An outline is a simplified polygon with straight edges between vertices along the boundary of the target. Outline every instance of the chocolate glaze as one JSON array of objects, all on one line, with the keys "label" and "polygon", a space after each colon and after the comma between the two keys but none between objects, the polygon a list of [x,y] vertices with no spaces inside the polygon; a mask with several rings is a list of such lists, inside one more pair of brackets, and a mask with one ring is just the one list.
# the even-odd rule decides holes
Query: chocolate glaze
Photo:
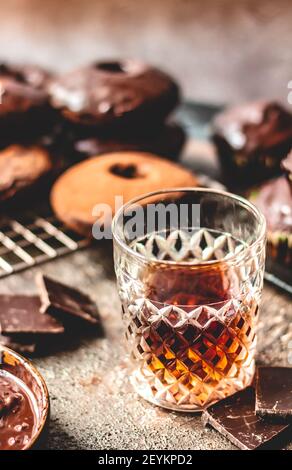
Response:
[{"label": "chocolate glaze", "polygon": [[23,382],[7,372],[0,370],[0,450],[21,450],[28,445],[35,431],[36,423],[37,419],[36,415],[37,411],[37,405],[32,394]]},{"label": "chocolate glaze", "polygon": [[213,140],[217,147],[222,169],[222,176],[229,188],[238,191],[239,187],[243,188],[249,187],[253,184],[275,176],[281,173],[280,162],[291,148],[292,144],[292,115],[283,107],[277,103],[264,101],[258,101],[226,110],[217,116],[214,121],[213,132]]},{"label": "chocolate glaze", "polygon": [[126,60],[111,62],[97,62],[59,77],[52,81],[48,87],[52,105],[61,110],[63,115],[71,121],[81,124],[97,126],[115,124],[125,121],[135,123],[139,120],[145,122],[162,121],[177,104],[179,97],[179,93],[177,85],[169,76],[157,69],[134,60]]},{"label": "chocolate glaze", "polygon": [[257,194],[253,199],[253,201],[265,216],[267,221],[268,231],[281,231],[289,233],[292,233],[292,194],[288,183],[285,177],[281,177],[263,184]]},{"label": "chocolate glaze", "polygon": [[20,66],[1,63],[0,66],[0,89],[1,95],[0,118],[0,145],[2,148],[14,143],[22,143],[35,142],[41,133],[49,132],[57,118],[57,114],[49,104],[48,94],[46,88],[51,76],[48,72],[37,66],[31,65],[26,65]]},{"label": "chocolate glaze", "polygon": [[39,67],[31,65],[22,66],[13,66],[1,63],[0,66],[0,79],[1,95],[2,99],[0,109],[0,117],[5,116],[11,113],[16,113],[25,112],[34,107],[38,107],[47,103],[48,98],[45,86],[49,78],[49,74]]},{"label": "chocolate glaze", "polygon": [[260,101],[250,103],[232,108],[218,115],[214,122],[214,132],[224,137],[224,138],[234,150],[244,150],[245,155],[250,155],[259,149],[266,150],[275,146],[287,139],[292,139],[292,115],[280,105],[276,102]]}]

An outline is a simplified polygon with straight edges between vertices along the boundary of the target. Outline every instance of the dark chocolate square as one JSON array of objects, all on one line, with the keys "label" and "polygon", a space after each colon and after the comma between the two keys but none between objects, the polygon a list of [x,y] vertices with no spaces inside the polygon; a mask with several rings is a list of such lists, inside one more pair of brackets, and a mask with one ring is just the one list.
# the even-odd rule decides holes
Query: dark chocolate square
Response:
[{"label": "dark chocolate square", "polygon": [[277,419],[292,419],[292,368],[284,367],[259,367],[257,371],[256,382],[256,413],[260,416],[266,418],[268,417]]},{"label": "dark chocolate square", "polygon": [[209,424],[227,438],[238,447],[243,450],[254,450],[265,446],[275,439],[289,427],[288,425],[279,423],[273,424],[264,420],[255,414],[255,391],[251,386],[209,407],[202,415],[202,421],[204,425]]},{"label": "dark chocolate square", "polygon": [[0,295],[0,333],[11,336],[18,335],[52,334],[59,334],[64,332],[64,328],[62,324],[54,318],[49,315],[41,315],[40,310],[41,304],[38,296],[12,295]]},{"label": "dark chocolate square", "polygon": [[0,333],[0,344],[20,353],[21,354],[31,354],[35,353],[36,348],[36,344],[31,342],[32,341],[25,341],[25,339],[17,336],[17,339],[14,338],[10,336],[1,335]]},{"label": "dark chocolate square", "polygon": [[72,320],[74,318],[91,324],[95,324],[99,323],[97,308],[95,302],[87,295],[76,289],[54,280],[47,276],[39,275],[37,278],[37,283],[40,289],[41,307],[41,312],[55,316],[62,319],[65,322]]}]

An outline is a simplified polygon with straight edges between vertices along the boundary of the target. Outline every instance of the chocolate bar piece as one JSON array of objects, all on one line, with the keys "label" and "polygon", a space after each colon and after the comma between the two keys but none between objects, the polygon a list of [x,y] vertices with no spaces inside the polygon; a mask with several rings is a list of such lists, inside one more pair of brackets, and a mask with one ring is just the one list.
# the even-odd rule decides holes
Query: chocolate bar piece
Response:
[{"label": "chocolate bar piece", "polygon": [[15,295],[0,295],[0,332],[5,335],[40,334],[55,334],[64,333],[64,326],[54,318],[49,315],[42,315],[40,312],[41,303],[39,297],[35,296]]},{"label": "chocolate bar piece", "polygon": [[97,308],[95,302],[87,295],[74,288],[70,287],[43,275],[39,275],[37,278],[37,283],[40,289],[40,296],[42,305],[41,310],[42,313],[48,313],[62,319],[62,321],[71,320],[74,318],[84,321],[91,324],[96,324],[99,322]]},{"label": "chocolate bar piece", "polygon": [[22,338],[17,337],[17,340],[16,340],[10,336],[8,336],[0,335],[0,344],[20,353],[21,354],[32,354],[35,352],[36,348],[36,344],[31,342],[31,341],[27,342]]},{"label": "chocolate bar piece", "polygon": [[256,414],[263,417],[270,417],[284,419],[292,418],[292,368],[278,367],[259,367],[257,371],[256,390]]},{"label": "chocolate bar piece", "polygon": [[209,424],[226,437],[234,444],[242,450],[254,450],[262,447],[273,440],[289,427],[287,424],[271,424],[255,414],[255,390],[251,387],[248,388],[229,397],[213,405],[203,412],[202,421],[204,425]]}]

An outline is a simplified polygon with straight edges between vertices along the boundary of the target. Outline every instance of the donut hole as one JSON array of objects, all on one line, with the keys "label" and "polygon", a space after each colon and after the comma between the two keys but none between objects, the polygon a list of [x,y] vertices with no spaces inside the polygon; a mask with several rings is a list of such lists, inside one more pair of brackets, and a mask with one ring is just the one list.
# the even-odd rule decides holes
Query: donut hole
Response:
[{"label": "donut hole", "polygon": [[118,163],[111,166],[110,171],[113,174],[120,177],[128,179],[133,179],[141,177],[145,177],[144,176],[137,166],[134,164],[126,164]]},{"label": "donut hole", "polygon": [[98,63],[96,64],[96,68],[100,70],[112,73],[126,73],[127,71],[122,63],[117,61],[112,61],[114,62],[104,62]]}]

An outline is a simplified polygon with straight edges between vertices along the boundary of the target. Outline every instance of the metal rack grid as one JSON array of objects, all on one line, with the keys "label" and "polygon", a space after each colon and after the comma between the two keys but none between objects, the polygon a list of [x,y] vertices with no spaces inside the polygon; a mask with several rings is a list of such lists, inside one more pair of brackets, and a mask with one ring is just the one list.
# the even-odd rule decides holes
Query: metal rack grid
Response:
[{"label": "metal rack grid", "polygon": [[51,213],[43,211],[39,213],[28,213],[12,216],[5,216],[0,218],[0,278],[4,277],[63,255],[74,251],[89,245],[89,240],[80,236],[66,227]]}]

